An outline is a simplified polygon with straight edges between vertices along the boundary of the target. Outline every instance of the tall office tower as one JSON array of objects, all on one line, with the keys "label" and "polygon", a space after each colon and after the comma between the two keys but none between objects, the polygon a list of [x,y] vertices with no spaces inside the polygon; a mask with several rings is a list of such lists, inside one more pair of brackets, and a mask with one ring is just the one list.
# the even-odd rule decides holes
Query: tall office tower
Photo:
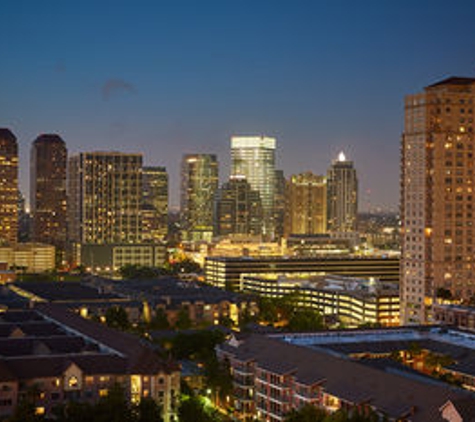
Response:
[{"label": "tall office tower", "polygon": [[181,185],[181,214],[182,226],[186,240],[193,241],[211,241],[213,234],[213,212],[215,195],[218,188],[218,163],[216,155],[210,154],[189,154],[183,156],[182,164]]},{"label": "tall office tower", "polygon": [[475,78],[460,78],[452,77],[426,87],[422,93],[407,96],[405,100],[405,128],[402,140],[401,185],[402,239],[401,278],[400,288],[402,319],[403,323],[422,323],[430,320],[429,305],[436,296],[438,289],[448,289],[456,299],[466,299],[475,295],[475,262],[474,211],[475,161],[474,154],[475,138],[473,128],[475,93]]},{"label": "tall office tower", "polygon": [[17,242],[18,222],[18,199],[19,195],[18,186],[18,149],[16,137],[8,128],[0,128],[0,244],[13,243]]},{"label": "tall office tower", "polygon": [[285,232],[287,236],[293,234],[302,234],[306,235],[321,234],[325,233],[327,229],[327,185],[325,177],[316,175],[310,172],[300,174],[291,176],[287,184],[286,193],[286,217]]},{"label": "tall office tower", "polygon": [[285,228],[284,227],[285,223],[286,193],[286,182],[283,170],[275,170],[275,184],[274,207],[274,214],[275,236],[275,240],[280,240],[284,235]]},{"label": "tall office tower", "polygon": [[252,189],[250,185],[243,176],[231,176],[230,180],[221,187],[216,195],[215,208],[215,234],[219,236],[224,236],[236,234],[249,235],[257,236],[262,234],[262,207],[260,197],[258,192]]},{"label": "tall office tower", "polygon": [[143,167],[143,198],[142,209],[143,241],[150,242],[162,241],[167,237],[168,229],[168,175],[165,167]]},{"label": "tall office tower", "polygon": [[274,207],[276,182],[275,184],[275,157],[276,139],[262,136],[236,136],[231,138],[231,155],[232,163],[231,176],[244,176],[254,190],[258,191],[262,202],[263,216],[263,234],[266,239],[275,239]]},{"label": "tall office tower", "polygon": [[64,251],[67,237],[66,182],[67,151],[65,142],[57,134],[45,134],[39,136],[33,143],[31,151],[31,162],[30,203],[32,215],[32,241],[54,245],[59,251]]},{"label": "tall office tower", "polygon": [[142,223],[140,214],[142,199],[142,155],[116,152],[87,152],[70,157],[68,168],[68,200],[69,236],[72,243],[85,244],[123,244],[140,243],[142,238]]},{"label": "tall office tower", "polygon": [[341,152],[336,160],[334,160],[327,173],[327,200],[328,230],[335,233],[339,233],[356,232],[358,203],[358,185],[356,171],[353,166],[353,162],[347,160],[343,152]]}]

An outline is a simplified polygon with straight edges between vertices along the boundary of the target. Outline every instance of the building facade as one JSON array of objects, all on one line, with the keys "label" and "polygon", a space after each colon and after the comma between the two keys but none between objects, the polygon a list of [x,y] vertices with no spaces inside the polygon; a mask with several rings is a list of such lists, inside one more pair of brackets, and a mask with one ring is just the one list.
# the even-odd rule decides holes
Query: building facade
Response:
[{"label": "building facade", "polygon": [[133,336],[110,329],[101,324],[91,322],[62,308],[47,304],[37,304],[33,310],[4,312],[0,325],[2,329],[1,350],[2,357],[0,364],[2,370],[0,377],[1,399],[0,414],[3,418],[12,415],[22,398],[33,389],[39,393],[33,396],[32,402],[36,414],[52,417],[55,407],[73,402],[78,402],[95,404],[117,384],[121,386],[128,402],[137,404],[145,397],[153,398],[161,407],[163,421],[170,422],[176,420],[180,387],[180,372],[178,366],[160,359],[153,350],[143,345]]},{"label": "building facade", "polygon": [[18,243],[14,245],[4,246],[0,246],[0,262],[6,263],[8,267],[17,271],[21,272],[36,273],[40,273],[54,270],[56,261],[55,258],[55,247],[52,245],[36,243]]},{"label": "building facade", "polygon": [[349,327],[354,327],[364,324],[376,324],[384,326],[398,326],[400,309],[398,287],[396,283],[383,283],[378,280],[337,276],[304,277],[280,276],[261,274],[257,276],[251,274],[242,276],[240,290],[246,293],[271,298],[280,298],[292,294],[298,296],[298,306],[303,308],[316,310],[325,317],[344,324]]},{"label": "building facade", "polygon": [[[360,342],[352,346],[362,351],[371,342],[376,343],[375,351],[382,348],[378,335],[401,338],[409,337],[408,345],[418,337],[418,333],[398,333],[387,329],[367,332],[352,331],[327,331],[316,333],[288,333],[267,336],[255,334],[239,338],[232,338],[217,347],[218,358],[230,366],[233,379],[234,418],[241,421],[258,420],[269,422],[281,422],[286,420],[290,412],[306,406],[313,406],[329,414],[342,410],[349,413],[356,412],[365,415],[372,413],[375,420],[411,422],[443,421],[456,422],[471,420],[470,411],[475,404],[474,395],[460,389],[453,389],[422,376],[416,377],[409,373],[363,364],[341,352],[353,338]],[[389,342],[385,358],[401,344]],[[446,411],[446,406],[451,406],[455,412]],[[365,357],[372,355],[366,352]]]},{"label": "building facade", "polygon": [[213,217],[214,201],[217,190],[219,186],[219,173],[217,157],[213,154],[188,154],[183,156],[182,162],[181,183],[181,218],[184,237],[189,241],[211,241],[213,234]]},{"label": "building facade", "polygon": [[261,199],[263,212],[263,234],[266,239],[273,239],[275,236],[275,197],[276,183],[275,154],[276,142],[275,138],[260,136],[235,136],[231,138],[231,158],[232,162],[231,173],[232,176],[244,176],[250,185],[252,189],[258,191]]},{"label": "building facade", "polygon": [[327,173],[327,181],[328,191],[327,195],[328,201],[328,230],[335,232],[356,232],[357,226],[358,196],[358,182],[356,172],[352,161],[348,161],[343,153],[340,153],[337,160],[333,162]]},{"label": "building facade", "polygon": [[17,140],[14,134],[8,128],[0,128],[0,222],[0,244],[11,243],[16,243],[18,230],[18,201],[19,197],[18,184],[18,149]]},{"label": "building facade", "polygon": [[33,143],[31,151],[30,188],[30,202],[32,217],[32,240],[36,242],[54,245],[60,251],[64,251],[67,238],[67,219],[66,186],[67,151],[65,142],[57,134],[45,134],[39,136]]},{"label": "building facade", "polygon": [[407,96],[405,100],[405,126],[402,142],[401,180],[402,240],[401,281],[401,303],[404,323],[423,323],[432,318],[429,310],[439,288],[449,289],[455,299],[467,299],[475,294],[475,275],[473,223],[475,168],[474,148],[475,142],[473,130],[473,104],[475,100],[475,78],[450,78],[429,86],[421,93]]},{"label": "building facade", "polygon": [[168,175],[165,167],[143,167],[143,200],[142,209],[143,241],[157,242],[162,241],[166,238],[168,231]]},{"label": "building facade", "polygon": [[230,180],[221,187],[216,195],[214,219],[215,223],[215,235],[220,236],[225,236],[238,234],[258,236],[262,234],[262,226],[263,222],[262,215],[262,207],[259,192],[253,190],[244,177],[235,176],[231,176]]},{"label": "building facade", "polygon": [[142,239],[141,205],[142,201],[142,155],[114,152],[91,152],[77,154],[69,159],[68,176],[68,199],[69,237],[72,242],[83,244],[89,244],[140,243]]},{"label": "building facade", "polygon": [[360,258],[346,257],[293,257],[279,256],[251,257],[247,256],[235,257],[209,257],[205,258],[205,278],[208,283],[218,287],[238,290],[243,276],[247,274],[254,274],[271,273],[275,275],[285,274],[315,276],[326,274],[336,274],[354,277],[373,277],[385,281],[399,282],[399,258],[365,257]]},{"label": "building facade", "polygon": [[325,177],[312,174],[311,172],[291,176],[287,184],[286,193],[286,214],[285,233],[287,237],[292,234],[303,235],[310,235],[327,233],[327,186]]}]

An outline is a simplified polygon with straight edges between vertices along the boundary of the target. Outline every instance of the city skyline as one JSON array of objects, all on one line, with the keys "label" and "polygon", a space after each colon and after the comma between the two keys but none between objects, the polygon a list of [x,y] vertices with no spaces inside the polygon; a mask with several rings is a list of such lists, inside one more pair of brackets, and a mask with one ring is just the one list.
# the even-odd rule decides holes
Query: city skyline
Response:
[{"label": "city skyline", "polygon": [[[0,82],[2,119],[1,126],[10,128],[19,141],[21,191],[28,198],[28,155],[32,141],[42,133],[57,133],[64,139],[72,154],[100,149],[143,153],[146,165],[166,166],[170,176],[171,206],[178,205],[180,157],[187,153],[216,153],[224,171],[230,167],[229,140],[231,136],[260,134],[275,137],[278,143],[277,166],[285,171],[286,176],[306,171],[321,173],[340,150],[344,150],[357,168],[361,184],[361,210],[368,209],[368,205],[397,208],[399,200],[399,143],[403,125],[403,97],[425,85],[450,75],[473,76],[473,29],[470,21],[475,5],[458,2],[451,4],[449,22],[445,2],[435,1],[353,4],[349,2],[287,2],[232,3],[208,1],[198,5],[184,1],[177,5],[147,3],[141,8],[122,2],[114,2],[114,8],[91,2],[73,6],[56,1],[43,6],[32,2],[27,8],[7,0],[2,6],[4,21],[0,30],[0,41],[4,57]],[[226,180],[228,172],[222,171],[221,182]]]}]

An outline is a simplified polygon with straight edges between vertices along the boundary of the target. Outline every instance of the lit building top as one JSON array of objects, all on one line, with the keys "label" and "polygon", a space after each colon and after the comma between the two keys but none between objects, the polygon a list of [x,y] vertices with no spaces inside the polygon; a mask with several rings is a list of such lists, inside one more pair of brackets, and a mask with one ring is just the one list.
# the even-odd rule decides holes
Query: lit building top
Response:
[{"label": "lit building top", "polygon": [[264,148],[275,149],[276,145],[276,139],[271,137],[261,136],[233,136],[231,139],[231,148]]}]

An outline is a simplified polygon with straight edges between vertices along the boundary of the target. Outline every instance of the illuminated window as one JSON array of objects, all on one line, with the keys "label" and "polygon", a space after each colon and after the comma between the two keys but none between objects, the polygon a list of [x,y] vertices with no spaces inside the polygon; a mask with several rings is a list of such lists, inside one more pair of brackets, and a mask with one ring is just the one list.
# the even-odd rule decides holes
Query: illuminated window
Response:
[{"label": "illuminated window", "polygon": [[68,384],[69,388],[78,388],[79,384],[78,379],[76,376],[71,376],[68,380]]},{"label": "illuminated window", "polygon": [[45,413],[45,408],[43,407],[36,407],[35,412],[36,415],[44,415]]},{"label": "illuminated window", "polygon": [[106,397],[108,394],[108,389],[100,389],[99,392],[99,396],[102,397]]}]

